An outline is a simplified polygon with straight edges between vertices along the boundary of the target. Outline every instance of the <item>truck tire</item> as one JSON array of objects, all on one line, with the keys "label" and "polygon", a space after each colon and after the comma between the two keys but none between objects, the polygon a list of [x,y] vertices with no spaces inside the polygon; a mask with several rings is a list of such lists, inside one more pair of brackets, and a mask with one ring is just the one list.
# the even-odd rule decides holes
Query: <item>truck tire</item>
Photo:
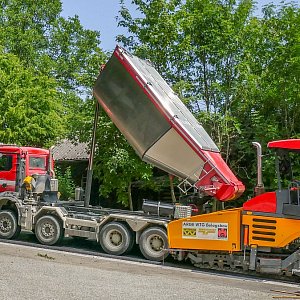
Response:
[{"label": "truck tire", "polygon": [[135,232],[131,231],[130,230],[131,235],[130,242],[130,244],[128,248],[124,254],[130,253],[133,248],[134,247],[136,243],[135,244],[136,240],[136,237]]},{"label": "truck tire", "polygon": [[134,244],[134,240],[133,235],[131,231],[125,224],[118,222],[112,222],[103,226],[100,232],[99,237],[99,241],[102,248],[106,253],[114,255],[121,255],[131,250]]},{"label": "truck tire", "polygon": [[168,248],[168,240],[166,232],[163,228],[159,227],[148,227],[141,235],[139,241],[139,246],[140,250],[145,258],[149,260],[156,261],[162,261],[167,257],[169,253],[165,250]]},{"label": "truck tire", "polygon": [[18,225],[17,218],[16,214],[13,211],[9,210],[2,210],[4,211],[0,211],[0,238],[5,239],[11,239],[16,238],[19,234],[21,230],[21,226]]},{"label": "truck tire", "polygon": [[48,245],[52,245],[56,244],[62,239],[63,235],[63,229],[60,222],[59,221],[55,216],[49,215],[45,215],[38,219],[35,226],[35,233],[36,237],[41,244]]}]

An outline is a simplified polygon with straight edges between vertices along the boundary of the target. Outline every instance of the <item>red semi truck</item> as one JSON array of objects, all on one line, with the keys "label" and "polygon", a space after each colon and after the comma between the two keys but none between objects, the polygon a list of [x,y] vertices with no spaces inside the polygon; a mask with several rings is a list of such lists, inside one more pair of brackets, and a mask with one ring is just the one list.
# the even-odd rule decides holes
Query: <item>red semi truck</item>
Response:
[{"label": "red semi truck", "polygon": [[139,244],[142,253],[147,259],[159,261],[165,258],[169,254],[165,249],[168,242],[166,230],[168,222],[172,219],[191,215],[191,207],[158,203],[150,201],[144,202],[144,211],[130,211],[88,206],[83,206],[83,201],[61,201],[58,196],[58,186],[53,169],[53,161],[51,150],[29,147],[21,147],[14,145],[0,145],[0,239],[13,239],[17,237],[21,230],[33,231],[37,238],[42,244],[53,245],[57,243],[64,237],[75,237],[95,239],[106,253],[117,255],[121,255],[130,251],[135,244]]}]

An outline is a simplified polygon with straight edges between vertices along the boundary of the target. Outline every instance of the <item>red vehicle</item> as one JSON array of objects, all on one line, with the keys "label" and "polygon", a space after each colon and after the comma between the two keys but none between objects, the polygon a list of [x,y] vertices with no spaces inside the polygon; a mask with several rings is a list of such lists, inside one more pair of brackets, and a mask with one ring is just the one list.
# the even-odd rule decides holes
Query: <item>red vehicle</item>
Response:
[{"label": "red vehicle", "polygon": [[[50,151],[45,149],[36,148],[30,147],[21,147],[14,145],[0,145],[0,192],[10,191],[17,192],[21,186],[25,177],[30,176],[36,174],[46,174],[48,170],[53,169],[53,161],[50,155]],[[51,167],[49,164],[50,161]]]}]

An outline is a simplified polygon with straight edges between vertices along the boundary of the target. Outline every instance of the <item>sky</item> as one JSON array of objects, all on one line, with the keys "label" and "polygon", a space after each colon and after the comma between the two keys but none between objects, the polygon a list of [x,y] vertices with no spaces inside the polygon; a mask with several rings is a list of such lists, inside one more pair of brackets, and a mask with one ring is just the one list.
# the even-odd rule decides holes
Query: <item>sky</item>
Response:
[{"label": "sky", "polygon": [[[117,35],[126,33],[125,29],[118,27],[116,17],[118,13],[120,6],[119,4],[120,0],[61,0],[63,9],[62,16],[66,18],[70,16],[78,15],[81,23],[86,29],[90,29],[100,31],[101,35],[101,48],[107,51],[111,51],[115,48],[116,44],[115,38]],[[276,5],[280,4],[281,0],[257,0],[258,12],[261,11],[261,7],[266,4],[271,3]],[[138,16],[138,12],[135,10],[135,6],[131,4],[131,0],[125,0],[125,3],[133,16]]]}]

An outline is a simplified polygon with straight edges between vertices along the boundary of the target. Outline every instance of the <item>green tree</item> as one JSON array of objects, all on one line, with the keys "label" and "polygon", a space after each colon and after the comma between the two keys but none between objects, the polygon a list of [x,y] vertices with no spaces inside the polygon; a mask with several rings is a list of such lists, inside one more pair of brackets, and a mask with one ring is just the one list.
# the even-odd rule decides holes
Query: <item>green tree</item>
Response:
[{"label": "green tree", "polygon": [[[262,17],[253,16],[254,2],[250,0],[189,0],[185,1],[149,0],[132,0],[143,17],[133,19],[122,1],[119,25],[127,28],[129,33],[126,37],[120,36],[118,40],[136,53],[151,60],[188,106],[222,150],[224,157],[243,181],[253,186],[255,179],[255,152],[250,143],[255,140],[261,142],[264,147],[269,140],[299,136],[299,102],[299,5],[290,3],[277,6],[271,5],[264,8]],[[265,158],[265,174],[270,175],[272,161]]]},{"label": "green tree", "polygon": [[65,133],[65,126],[64,112],[61,95],[57,92],[57,85],[54,79],[50,79],[30,67],[25,68],[17,57],[12,54],[7,54],[1,51],[0,56],[0,99],[0,139],[2,143],[15,143],[23,145],[40,146],[49,146]]},{"label": "green tree", "polygon": [[71,166],[67,167],[64,171],[60,167],[56,166],[55,169],[56,178],[58,179],[58,190],[60,194],[60,198],[61,200],[65,200],[74,199],[75,195],[74,196],[75,188],[75,184],[72,178]]},{"label": "green tree", "polygon": [[205,0],[175,1],[160,0],[144,1],[138,0],[133,2],[142,14],[142,18],[133,19],[122,2],[120,25],[128,28],[129,37],[120,36],[118,39],[138,55],[150,59],[166,80],[170,83],[181,98],[194,113],[197,118],[204,126],[223,152],[226,160],[230,158],[232,144],[239,134],[240,130],[240,122],[231,111],[232,104],[237,98],[236,84],[237,68],[239,64],[241,44],[245,25],[250,17],[253,6],[252,1],[231,1]]},{"label": "green tree", "polygon": [[230,113],[231,104],[236,98],[236,87],[237,67],[239,61],[241,41],[245,25],[251,14],[253,4],[251,0],[237,1],[200,0],[180,1],[154,0],[143,1],[139,0],[133,2],[144,17],[136,19],[132,18],[122,2],[120,26],[128,27],[130,37],[119,36],[119,40],[140,56],[149,58],[172,86],[207,129],[217,144],[225,150],[226,160],[230,153],[230,143],[232,139],[238,132],[238,121]]},{"label": "green tree", "polygon": [[[0,42],[3,47],[4,52],[16,55],[25,68],[33,68],[37,74],[51,78],[56,82],[56,90],[61,100],[64,109],[65,131],[70,136],[74,136],[79,123],[83,120],[82,111],[84,99],[88,95],[92,95],[92,87],[95,79],[99,71],[99,66],[105,61],[106,57],[100,47],[100,32],[84,29],[77,16],[66,19],[60,16],[62,8],[61,1],[57,0],[52,1],[46,0],[37,2],[25,0],[12,0],[6,1],[1,1],[0,24]],[[26,100],[30,102],[31,98]]]},{"label": "green tree", "polygon": [[[300,134],[300,97],[300,61],[299,40],[300,12],[299,7],[290,4],[277,7],[272,5],[264,7],[264,15],[260,18],[252,18],[246,27],[243,48],[243,55],[238,67],[239,74],[238,93],[238,100],[234,105],[233,109],[241,124],[241,133],[234,150],[236,157],[240,157],[240,164],[247,167],[253,186],[255,179],[255,167],[250,165],[249,162],[255,162],[254,154],[249,147],[250,142],[254,140],[259,141],[263,146],[265,153],[267,141],[289,138],[299,138]],[[265,184],[268,189],[276,189],[276,184],[272,157],[265,156],[264,161],[264,172]]]}]

